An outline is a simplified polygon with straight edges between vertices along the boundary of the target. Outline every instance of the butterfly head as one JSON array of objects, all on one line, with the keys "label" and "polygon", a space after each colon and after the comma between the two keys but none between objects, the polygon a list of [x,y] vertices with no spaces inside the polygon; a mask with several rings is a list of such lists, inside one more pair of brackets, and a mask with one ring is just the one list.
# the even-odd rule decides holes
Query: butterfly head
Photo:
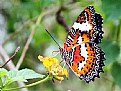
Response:
[{"label": "butterfly head", "polygon": [[62,59],[66,58],[64,56],[64,49],[60,47],[59,46],[59,51],[62,58]]}]

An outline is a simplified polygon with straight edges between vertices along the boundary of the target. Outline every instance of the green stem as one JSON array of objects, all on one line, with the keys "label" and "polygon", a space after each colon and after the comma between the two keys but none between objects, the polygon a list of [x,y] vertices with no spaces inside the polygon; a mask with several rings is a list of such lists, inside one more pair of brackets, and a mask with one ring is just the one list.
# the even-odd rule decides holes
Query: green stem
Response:
[{"label": "green stem", "polygon": [[7,89],[3,89],[3,91],[11,91],[20,89],[25,88],[26,88],[40,84],[47,81],[53,79],[48,75],[47,77],[37,82],[27,85],[20,87]]},{"label": "green stem", "polygon": [[2,78],[0,76],[0,89],[1,89],[3,85]]}]

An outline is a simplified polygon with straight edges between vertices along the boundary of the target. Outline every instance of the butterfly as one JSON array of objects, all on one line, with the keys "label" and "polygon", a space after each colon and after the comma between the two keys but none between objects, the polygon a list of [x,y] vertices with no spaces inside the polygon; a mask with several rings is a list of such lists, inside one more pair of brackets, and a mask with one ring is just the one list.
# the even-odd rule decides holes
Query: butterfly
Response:
[{"label": "butterfly", "polygon": [[99,78],[100,76],[99,77],[100,72],[104,72],[103,69],[105,57],[105,52],[104,54],[103,50],[97,45],[102,42],[101,41],[103,37],[103,33],[102,28],[103,20],[101,15],[97,13],[96,14],[93,6],[88,6],[88,7],[84,9],[78,17],[76,21],[72,26],[71,30],[69,31],[65,41],[64,44],[64,48],[59,48],[60,50],[60,54],[63,60],[68,64],[71,69],[75,74],[77,76],[81,79],[86,81],[88,84],[90,81],[94,81],[94,78],[97,77]]},{"label": "butterfly", "polygon": [[95,12],[94,7],[92,6],[87,6],[89,7],[85,8],[77,18],[76,22],[72,25],[72,27],[68,33],[66,39],[64,43],[64,48],[61,48],[57,42],[55,40],[50,34],[47,30],[46,30],[48,33],[58,45],[59,47],[59,51],[62,58],[75,74],[77,76],[82,80],[86,81],[88,84],[90,81],[94,81],[95,77],[100,78],[100,72],[104,72],[103,69],[105,57],[105,53],[103,51],[98,45],[102,40],[104,31],[103,33],[102,29],[103,19],[101,15]]}]

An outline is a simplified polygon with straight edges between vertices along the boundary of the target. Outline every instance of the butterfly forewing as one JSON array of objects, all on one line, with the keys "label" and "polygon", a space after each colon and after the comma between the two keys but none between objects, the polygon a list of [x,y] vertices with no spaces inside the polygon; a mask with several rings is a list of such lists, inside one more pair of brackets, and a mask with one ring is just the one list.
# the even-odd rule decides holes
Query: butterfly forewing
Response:
[{"label": "butterfly forewing", "polygon": [[85,11],[82,11],[82,12],[78,17],[76,21],[73,25],[71,31],[73,30],[77,31],[75,30],[80,30],[80,32],[85,32],[89,34],[89,39],[90,37],[91,41],[97,43],[97,44],[100,43],[102,38],[103,38],[102,35],[103,33],[102,28],[103,20],[100,14],[95,13],[95,11],[93,6],[88,6],[88,7],[83,10]]}]

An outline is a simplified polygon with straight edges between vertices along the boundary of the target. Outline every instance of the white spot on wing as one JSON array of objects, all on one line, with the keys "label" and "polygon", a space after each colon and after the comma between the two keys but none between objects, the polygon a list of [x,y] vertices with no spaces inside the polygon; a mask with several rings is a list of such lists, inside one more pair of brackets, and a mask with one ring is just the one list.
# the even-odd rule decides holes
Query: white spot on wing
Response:
[{"label": "white spot on wing", "polygon": [[79,69],[81,72],[81,70],[84,66],[86,63],[86,61],[82,61],[82,63],[79,63]]},{"label": "white spot on wing", "polygon": [[75,22],[72,27],[75,29],[78,29],[82,31],[88,31],[88,33],[91,28],[92,30],[92,27],[88,22],[87,20],[86,23],[82,23],[82,24]]},{"label": "white spot on wing", "polygon": [[86,49],[85,44],[86,43],[81,44],[81,56],[85,57],[85,60],[89,59],[88,58],[88,54],[87,56],[88,52],[86,51],[87,47]]},{"label": "white spot on wing", "polygon": [[83,43],[82,42],[82,38],[83,37],[79,36],[78,41],[79,44]]},{"label": "white spot on wing", "polygon": [[79,70],[83,69],[81,68],[84,67],[85,63],[86,65],[86,61],[88,58],[88,54],[87,56],[88,52],[86,51],[87,47],[86,49],[85,44],[84,42],[82,45],[81,43],[81,57],[82,55],[85,59],[85,60],[81,62],[83,63],[79,63]]}]

